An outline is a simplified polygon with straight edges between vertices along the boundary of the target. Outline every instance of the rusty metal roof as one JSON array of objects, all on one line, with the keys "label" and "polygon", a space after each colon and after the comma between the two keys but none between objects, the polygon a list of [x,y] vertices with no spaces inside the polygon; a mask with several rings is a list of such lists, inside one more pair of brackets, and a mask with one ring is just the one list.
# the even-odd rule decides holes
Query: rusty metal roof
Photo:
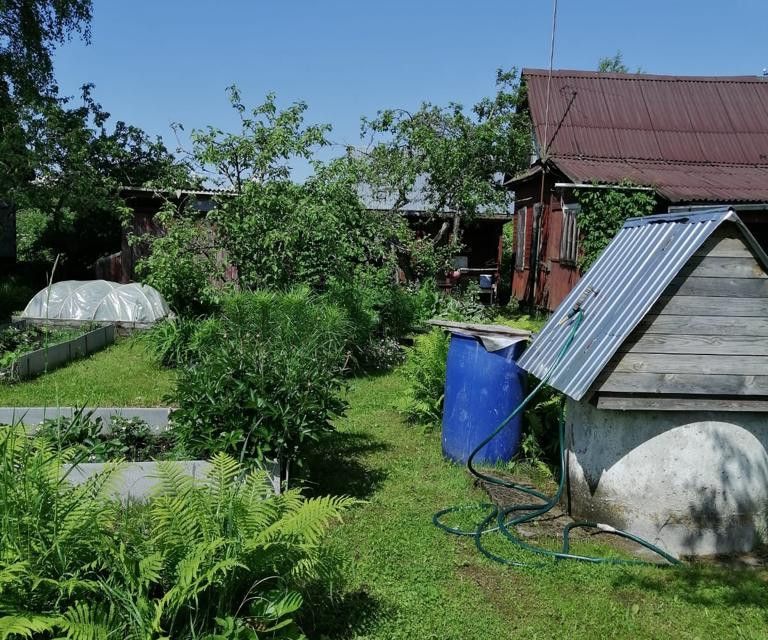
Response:
[{"label": "rusty metal roof", "polygon": [[553,365],[571,330],[569,324],[559,324],[589,287],[594,293],[587,297],[583,305],[583,321],[568,352],[556,368],[549,381],[550,385],[576,400],[582,399],[609,360],[647,313],[673,279],[707,238],[724,222],[735,223],[757,258],[768,271],[768,257],[735,213],[730,209],[722,207],[689,214],[666,214],[629,219],[599,258],[555,311],[548,322],[519,360],[519,367],[542,379]]},{"label": "rusty metal roof", "polygon": [[551,80],[548,117],[547,112],[548,70],[525,69],[522,74],[528,93],[528,101],[538,143],[545,149],[544,155],[574,182],[594,181],[611,183],[625,179],[654,188],[670,201],[768,202],[768,80],[755,76],[713,77],[691,77],[570,71],[553,71]]}]

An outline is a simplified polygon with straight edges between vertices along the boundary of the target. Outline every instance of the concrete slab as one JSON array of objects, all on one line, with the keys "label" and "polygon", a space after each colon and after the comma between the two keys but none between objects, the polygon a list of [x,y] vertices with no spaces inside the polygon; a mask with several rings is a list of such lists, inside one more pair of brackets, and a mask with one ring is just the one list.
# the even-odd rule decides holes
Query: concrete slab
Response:
[{"label": "concrete slab", "polygon": [[[171,408],[106,407],[108,408],[85,408],[83,411],[94,419],[100,418],[104,423],[108,424],[112,416],[119,416],[127,419],[138,418],[144,421],[157,432],[164,430],[168,427]],[[71,418],[78,409],[71,407],[0,407],[0,424],[22,424],[26,426],[36,426],[46,420],[57,419],[61,417]]]},{"label": "concrete slab", "polygon": [[[113,483],[112,495],[121,500],[144,500],[157,491],[160,484],[159,471],[159,462],[144,462],[122,463],[115,472]],[[73,467],[68,465],[64,468],[67,473],[66,479],[74,485],[81,484],[96,475],[104,472],[115,465],[108,463],[83,463]],[[165,463],[179,466],[185,474],[200,482],[204,481],[211,467],[210,462],[202,460],[184,460]],[[265,470],[273,490],[276,494],[280,494],[280,476],[278,463],[270,463]]]}]

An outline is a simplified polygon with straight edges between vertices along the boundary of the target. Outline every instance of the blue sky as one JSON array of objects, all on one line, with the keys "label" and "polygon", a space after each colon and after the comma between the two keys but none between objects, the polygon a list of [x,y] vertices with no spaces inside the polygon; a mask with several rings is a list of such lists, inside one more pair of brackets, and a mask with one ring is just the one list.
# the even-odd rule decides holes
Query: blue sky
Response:
[{"label": "blue sky", "polygon": [[[492,92],[496,67],[547,67],[552,7],[551,1],[425,0],[376,2],[365,0],[218,0],[95,0],[91,45],[74,40],[56,53],[56,76],[63,94],[76,94],[81,83],[95,82],[97,98],[112,115],[164,137],[171,148],[175,146],[169,124],[180,121],[188,129],[209,124],[231,129],[236,125],[224,94],[228,84],[239,84],[247,104],[257,104],[267,91],[275,91],[283,104],[300,99],[309,103],[308,121],[333,124],[332,140],[342,145],[359,143],[360,117],[386,107],[416,108],[424,100],[440,104],[453,100],[469,105]],[[768,64],[768,3],[764,0],[639,0],[559,0],[555,68],[595,69],[599,58],[621,50],[628,65],[652,73],[703,75],[759,75]],[[324,155],[342,153],[338,147],[327,150]],[[301,178],[307,168],[298,166],[295,173]]]}]

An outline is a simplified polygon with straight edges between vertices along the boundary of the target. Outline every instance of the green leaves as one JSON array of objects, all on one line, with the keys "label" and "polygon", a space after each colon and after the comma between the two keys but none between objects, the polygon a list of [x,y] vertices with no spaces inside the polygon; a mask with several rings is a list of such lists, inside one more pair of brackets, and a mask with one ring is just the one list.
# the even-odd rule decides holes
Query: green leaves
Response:
[{"label": "green leaves", "polygon": [[614,189],[574,189],[574,194],[581,207],[577,219],[580,236],[580,248],[579,267],[582,272],[587,270],[622,227],[625,220],[631,217],[650,215],[655,210],[656,202],[653,192],[633,189],[631,183],[625,181]]},{"label": "green leaves", "polygon": [[438,426],[442,419],[446,366],[450,337],[442,329],[434,329],[428,333],[418,336],[413,347],[409,352],[405,367],[405,374],[409,382],[407,413],[408,419],[415,423],[430,426]]},{"label": "green leaves", "polygon": [[497,95],[483,99],[468,112],[460,104],[450,103],[443,108],[426,102],[414,113],[399,109],[382,110],[375,119],[363,119],[362,133],[376,142],[367,152],[367,180],[375,189],[398,194],[394,209],[404,208],[417,180],[424,180],[422,191],[427,211],[434,213],[455,212],[470,217],[491,209],[506,211],[510,196],[508,190],[498,187],[496,174],[513,174],[527,166],[530,146],[530,123],[520,107],[523,99],[515,70],[507,71],[497,70]]},{"label": "green leaves", "polygon": [[259,470],[249,471],[232,457],[221,454],[213,457],[208,477],[193,479],[183,474],[176,465],[160,465],[160,492],[147,504],[120,505],[107,499],[108,474],[78,488],[61,479],[62,466],[67,457],[17,427],[0,431],[0,638],[52,636],[78,640],[170,638],[249,638],[296,639],[303,637],[294,619],[304,607],[304,592],[336,577],[336,570],[324,548],[327,529],[355,502],[348,498],[329,497],[307,500],[296,490],[275,497]]},{"label": "green leaves", "polygon": [[340,397],[346,339],[350,332],[346,317],[336,306],[317,298],[306,289],[298,289],[285,293],[256,292],[229,296],[223,300],[221,315],[216,321],[216,328],[199,345],[189,366],[181,371],[175,401],[179,409],[173,413],[174,431],[182,447],[195,456],[206,456],[224,450],[240,459],[255,460],[277,458],[283,461],[300,459],[303,449],[331,428],[330,419],[344,412],[345,404]]},{"label": "green leaves", "polygon": [[249,183],[264,183],[270,181],[287,181],[290,177],[289,161],[293,158],[311,158],[315,148],[329,144],[324,136],[331,130],[329,125],[304,125],[304,114],[308,108],[305,102],[295,102],[282,110],[278,109],[275,93],[269,93],[261,104],[249,110],[243,103],[239,89],[234,85],[228,88],[229,101],[239,117],[241,129],[239,133],[228,133],[211,126],[201,130],[194,130],[191,135],[192,142],[191,161],[218,186],[233,189],[240,194]]}]

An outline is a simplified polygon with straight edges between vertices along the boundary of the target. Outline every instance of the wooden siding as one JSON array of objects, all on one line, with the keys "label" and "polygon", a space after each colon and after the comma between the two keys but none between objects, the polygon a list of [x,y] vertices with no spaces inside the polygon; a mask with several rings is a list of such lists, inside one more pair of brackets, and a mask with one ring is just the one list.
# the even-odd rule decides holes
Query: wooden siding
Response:
[{"label": "wooden siding", "polygon": [[[525,232],[525,265],[523,269],[514,269],[512,276],[512,295],[526,306],[534,305],[538,308],[550,311],[554,311],[581,278],[576,265],[560,262],[560,249],[562,238],[563,217],[561,206],[560,191],[554,188],[554,183],[565,178],[547,174],[543,187],[544,197],[540,222],[541,226],[539,239],[540,253],[540,261],[536,286],[536,300],[532,301],[533,291],[533,277],[531,269],[531,251],[533,238],[534,216],[533,212],[534,204],[540,202],[542,185],[540,176],[536,176],[525,183],[517,186],[515,192],[518,210],[523,207],[527,207],[527,222]],[[566,202],[574,202],[570,198],[566,195]]]},{"label": "wooden siding", "polygon": [[768,411],[768,399],[715,397],[686,396],[635,395],[622,395],[600,394],[596,403],[598,409],[621,410],[685,411],[731,411],[764,412]]},{"label": "wooden siding", "polygon": [[[598,408],[663,408],[648,402],[647,394],[680,398],[666,402],[666,408],[690,407],[710,396],[714,407],[734,406],[730,410],[768,410],[768,275],[734,226],[729,223],[715,233],[696,253],[621,347],[603,371],[595,386]],[[734,405],[735,399],[749,397],[751,403]]]}]

